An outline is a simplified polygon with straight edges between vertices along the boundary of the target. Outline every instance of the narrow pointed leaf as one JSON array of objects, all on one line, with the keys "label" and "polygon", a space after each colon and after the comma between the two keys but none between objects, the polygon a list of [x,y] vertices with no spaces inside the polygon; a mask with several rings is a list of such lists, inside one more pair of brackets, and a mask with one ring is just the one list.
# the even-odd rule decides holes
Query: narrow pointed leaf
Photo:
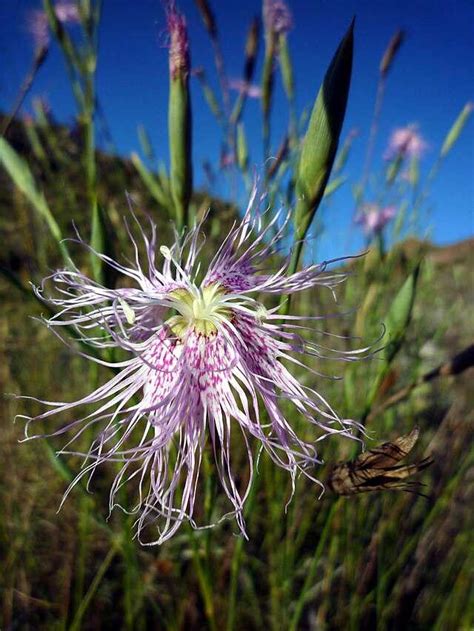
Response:
[{"label": "narrow pointed leaf", "polygon": [[279,37],[279,59],[282,76],[283,84],[287,97],[291,101],[294,97],[294,75],[293,70],[286,33],[282,33]]},{"label": "narrow pointed leaf", "polygon": [[246,172],[248,168],[248,160],[249,160],[247,143],[243,124],[239,123],[237,130],[237,161],[240,169],[244,172]]},{"label": "narrow pointed leaf", "polygon": [[447,155],[457,141],[474,107],[473,103],[470,102],[466,104],[454,123],[447,135],[442,146],[440,157],[443,158]]},{"label": "narrow pointed leaf", "polygon": [[377,372],[372,382],[372,386],[367,401],[366,415],[368,413],[376,397],[379,388],[392,363],[401,347],[410,322],[416,295],[417,285],[420,269],[420,264],[418,264],[414,271],[406,280],[396,295],[384,320],[386,328],[386,333],[383,340],[385,344],[380,356],[381,360],[379,363]]},{"label": "narrow pointed leaf", "polygon": [[61,231],[59,226],[50,210],[43,192],[38,188],[32,173],[26,161],[21,157],[17,153],[9,143],[4,139],[0,137],[0,164],[2,164],[16,186],[25,196],[39,215],[40,215],[47,225],[52,236],[57,243],[66,263],[69,264],[70,260],[66,246],[62,239]]},{"label": "narrow pointed leaf", "polygon": [[132,152],[131,157],[132,162],[149,192],[152,196],[162,207],[167,208],[169,205],[170,201],[167,196],[160,183],[155,176],[146,166],[136,152]]},{"label": "narrow pointed leaf", "polygon": [[386,317],[385,321],[388,343],[385,347],[383,354],[384,359],[390,363],[398,351],[407,329],[411,318],[415,297],[420,268],[419,264],[407,279],[395,297]]},{"label": "narrow pointed leaf", "polygon": [[347,181],[347,177],[345,176],[338,176],[328,183],[324,191],[324,197],[328,197],[334,193]]},{"label": "narrow pointed leaf", "polygon": [[140,124],[137,129],[138,133],[139,140],[141,148],[146,158],[152,162],[155,158],[155,154],[153,148],[149,134],[144,125]]}]

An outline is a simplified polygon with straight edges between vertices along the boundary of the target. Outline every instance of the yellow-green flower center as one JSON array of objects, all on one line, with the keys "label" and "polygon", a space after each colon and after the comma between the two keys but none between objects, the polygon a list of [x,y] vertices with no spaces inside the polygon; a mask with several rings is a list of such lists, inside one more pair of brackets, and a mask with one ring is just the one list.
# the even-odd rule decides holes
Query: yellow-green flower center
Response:
[{"label": "yellow-green flower center", "polygon": [[167,322],[175,335],[182,337],[191,330],[201,335],[208,336],[216,332],[219,324],[224,319],[229,317],[230,313],[228,306],[224,301],[225,292],[219,284],[214,284],[200,288],[194,287],[176,289],[169,294],[172,301],[173,307],[178,313],[170,318]]}]

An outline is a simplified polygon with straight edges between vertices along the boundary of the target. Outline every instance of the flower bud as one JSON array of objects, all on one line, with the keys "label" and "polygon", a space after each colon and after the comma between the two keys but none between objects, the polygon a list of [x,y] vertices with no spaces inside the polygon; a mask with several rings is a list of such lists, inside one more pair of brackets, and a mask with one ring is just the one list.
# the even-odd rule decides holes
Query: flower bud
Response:
[{"label": "flower bud", "polygon": [[207,0],[195,0],[197,6],[203,20],[205,27],[209,34],[213,40],[217,35],[217,28],[215,18],[210,6]]},{"label": "flower bud", "polygon": [[296,237],[300,240],[304,238],[325,191],[336,153],[346,109],[352,69],[353,45],[353,22],[339,46],[328,69],[314,105],[303,144],[297,174],[298,201],[295,214]]},{"label": "flower bud", "polygon": [[468,102],[460,113],[446,137],[442,146],[440,157],[443,158],[447,155],[457,141],[474,107],[474,103]]},{"label": "flower bud", "polygon": [[382,76],[385,77],[388,73],[396,55],[405,38],[405,34],[403,30],[399,29],[392,37],[382,58],[379,69]]},{"label": "flower bud", "polygon": [[255,66],[258,49],[259,35],[259,23],[257,18],[253,18],[247,37],[245,48],[244,80],[247,82],[251,81],[253,77]]},{"label": "flower bud", "polygon": [[169,3],[167,13],[167,25],[170,38],[169,49],[169,65],[171,78],[175,79],[179,77],[187,79],[190,68],[189,43],[186,22],[183,15],[178,12],[174,2]]}]

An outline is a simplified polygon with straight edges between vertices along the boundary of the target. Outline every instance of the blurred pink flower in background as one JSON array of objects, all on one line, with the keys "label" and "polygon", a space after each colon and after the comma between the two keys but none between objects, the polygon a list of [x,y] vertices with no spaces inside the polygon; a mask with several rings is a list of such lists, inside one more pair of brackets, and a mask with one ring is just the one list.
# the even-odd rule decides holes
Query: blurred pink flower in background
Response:
[{"label": "blurred pink flower in background", "polygon": [[388,147],[384,155],[385,159],[390,160],[398,156],[407,157],[415,157],[419,158],[426,150],[428,146],[424,139],[418,132],[418,127],[416,124],[412,124],[405,127],[395,129],[390,138]]},{"label": "blurred pink flower in background", "polygon": [[265,27],[265,31],[272,31],[275,33],[286,33],[293,27],[293,20],[291,12],[286,3],[281,0],[264,0],[263,5],[263,19]]},{"label": "blurred pink flower in background", "polygon": [[[28,30],[32,36],[36,49],[48,47],[50,42],[49,25],[46,13],[42,10],[34,10],[29,12],[27,22]],[[77,4],[71,0],[63,0],[55,4],[55,13],[58,20],[63,24],[69,23],[77,25],[80,21],[80,17]]]},{"label": "blurred pink flower in background", "polygon": [[357,215],[355,221],[357,224],[362,226],[366,235],[373,236],[380,233],[388,223],[396,214],[396,210],[395,206],[388,206],[381,208],[378,204],[372,203],[368,203],[363,206],[361,211]]},{"label": "blurred pink flower in background", "polygon": [[28,30],[32,37],[36,49],[45,48],[49,45],[49,29],[47,16],[42,10],[34,10],[29,13],[27,23]]},{"label": "blurred pink flower in background", "polygon": [[80,17],[77,5],[73,0],[62,0],[64,1],[57,2],[55,6],[55,12],[56,16],[61,23],[80,23]]},{"label": "blurred pink flower in background", "polygon": [[246,94],[248,97],[257,99],[261,98],[262,92],[260,87],[254,84],[251,84],[243,80],[239,79],[229,79],[229,88],[243,94]]},{"label": "blurred pink flower in background", "polygon": [[235,157],[232,151],[225,146],[221,147],[220,161],[219,165],[221,170],[225,170],[231,168],[235,163]]}]

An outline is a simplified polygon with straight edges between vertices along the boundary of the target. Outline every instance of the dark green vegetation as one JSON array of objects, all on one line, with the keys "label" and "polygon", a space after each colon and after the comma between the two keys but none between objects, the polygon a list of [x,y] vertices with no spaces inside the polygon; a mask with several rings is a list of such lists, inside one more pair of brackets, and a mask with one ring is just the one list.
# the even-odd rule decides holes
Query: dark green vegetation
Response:
[{"label": "dark green vegetation", "polygon": [[[289,477],[262,456],[256,487],[247,504],[248,543],[235,536],[234,522],[225,522],[213,530],[194,532],[185,526],[166,546],[142,549],[132,538],[133,518],[116,510],[107,521],[108,490],[115,473],[112,465],[97,472],[88,495],[78,487],[71,494],[60,513],[56,512],[72,471],[79,471],[80,458],[53,455],[65,442],[64,437],[21,444],[22,422],[13,423],[14,414],[39,412],[39,405],[6,397],[2,400],[0,455],[1,630],[112,629],[361,629],[469,630],[474,623],[472,517],[474,498],[473,402],[472,369],[457,376],[442,376],[412,390],[408,397],[380,413],[373,412],[392,395],[453,356],[471,343],[473,243],[441,249],[416,241],[400,244],[381,261],[375,251],[350,266],[353,273],[340,289],[337,307],[328,292],[307,294],[294,301],[292,310],[309,314],[329,314],[358,307],[358,311],[320,325],[332,333],[361,336],[365,345],[379,338],[381,322],[393,322],[393,299],[409,274],[422,262],[412,312],[388,363],[386,354],[353,365],[314,360],[314,367],[324,373],[344,375],[344,382],[318,378],[311,383],[346,417],[368,419],[369,446],[398,436],[418,425],[422,431],[412,461],[432,453],[435,464],[421,475],[426,496],[389,492],[347,498],[319,497],[319,488],[300,478],[294,499],[284,513],[290,490]],[[39,316],[45,309],[29,294],[28,281],[36,282],[61,262],[56,245],[27,201],[2,170],[0,177],[1,241],[0,390],[54,400],[74,400],[108,377],[106,370],[91,367],[30,316]],[[28,161],[64,234],[73,237],[72,219],[87,240],[90,232],[78,143],[67,128],[33,126],[27,133],[19,123],[9,130],[8,140]],[[107,199],[114,253],[121,259],[130,252],[121,217],[128,214],[125,189],[133,196],[140,219],[146,210],[158,224],[163,244],[170,238],[169,218],[143,186],[132,165],[106,155],[98,155],[99,199]],[[202,473],[206,480],[206,503],[197,515],[210,521],[225,509],[211,463]],[[315,474],[323,480],[334,462],[355,456],[357,444],[335,439],[320,445],[326,465]],[[232,217],[232,210],[213,201],[208,233],[223,235]],[[234,465],[245,480],[243,445],[236,439]],[[81,269],[90,269],[89,255],[74,245],[72,250]],[[131,487],[124,491],[123,506],[132,506],[134,493]],[[204,195],[193,199],[201,211],[209,204]],[[32,133],[42,138],[35,152]],[[84,435],[81,446],[85,451],[90,440]],[[333,345],[332,338],[321,338],[321,344]],[[46,146],[48,157],[35,154]],[[356,348],[358,340],[346,344]]]}]

